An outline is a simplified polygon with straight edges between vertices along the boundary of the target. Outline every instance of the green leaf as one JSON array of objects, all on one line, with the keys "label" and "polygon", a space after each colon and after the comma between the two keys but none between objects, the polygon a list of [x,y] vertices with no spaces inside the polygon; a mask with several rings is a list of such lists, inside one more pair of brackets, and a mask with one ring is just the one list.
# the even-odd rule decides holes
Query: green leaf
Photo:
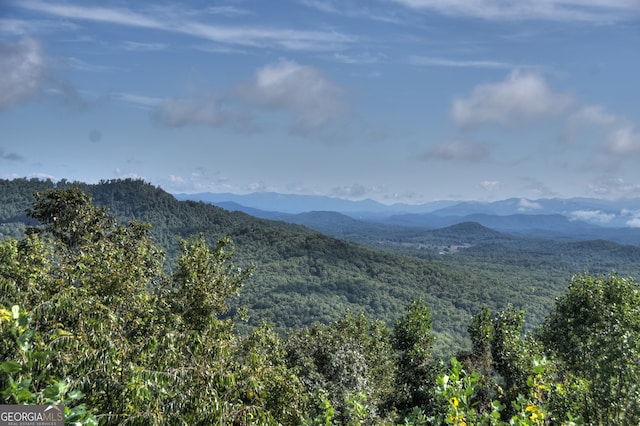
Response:
[{"label": "green leaf", "polygon": [[21,351],[25,352],[29,352],[32,350],[33,346],[29,339],[31,339],[33,335],[33,330],[29,330],[18,337],[16,341]]},{"label": "green leaf", "polygon": [[83,398],[84,397],[84,393],[78,390],[77,390],[70,392],[67,396],[68,399],[73,400],[79,400]]},{"label": "green leaf", "polygon": [[35,395],[27,389],[25,388],[20,388],[14,395],[17,402],[21,403],[26,402],[33,402]]},{"label": "green leaf", "polygon": [[15,361],[5,361],[1,363],[0,364],[0,370],[1,370],[6,373],[11,374],[15,373],[20,372],[22,368],[21,364]]},{"label": "green leaf", "polygon": [[70,421],[76,421],[80,419],[84,416],[86,415],[86,407],[83,403],[79,405],[69,409],[65,409],[65,420]]},{"label": "green leaf", "polygon": [[97,425],[99,424],[97,420],[93,415],[85,420],[85,426],[99,426]]},{"label": "green leaf", "polygon": [[64,383],[59,381],[52,385],[48,387],[44,390],[44,394],[45,398],[52,400],[56,400],[54,401],[60,400],[63,395],[64,387]]}]

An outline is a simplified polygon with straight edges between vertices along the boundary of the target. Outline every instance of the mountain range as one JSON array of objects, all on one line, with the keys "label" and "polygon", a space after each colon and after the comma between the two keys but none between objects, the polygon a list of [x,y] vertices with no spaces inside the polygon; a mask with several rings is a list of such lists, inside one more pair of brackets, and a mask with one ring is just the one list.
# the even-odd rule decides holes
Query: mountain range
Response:
[{"label": "mountain range", "polygon": [[[604,200],[591,198],[547,199],[532,200],[521,198],[513,198],[492,202],[465,201],[461,202],[446,200],[417,205],[401,204],[388,205],[371,200],[352,201],[330,197],[263,192],[242,195],[225,193],[173,194],[177,199],[200,201],[216,205],[230,211],[241,211],[256,217],[300,224],[330,235],[344,237],[344,229],[372,228],[383,229],[382,225],[435,229],[466,222],[474,222],[498,231],[523,235],[570,240],[585,240],[602,239],[627,244],[640,245],[640,199]],[[338,213],[330,216],[326,212]]]}]

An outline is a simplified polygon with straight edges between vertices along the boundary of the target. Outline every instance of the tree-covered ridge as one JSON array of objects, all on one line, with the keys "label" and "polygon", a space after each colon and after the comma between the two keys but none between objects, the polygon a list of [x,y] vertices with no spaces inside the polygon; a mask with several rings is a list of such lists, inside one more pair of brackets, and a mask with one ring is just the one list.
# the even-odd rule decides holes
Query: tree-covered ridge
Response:
[{"label": "tree-covered ridge", "polygon": [[0,399],[5,403],[64,403],[67,421],[81,424],[368,425],[452,425],[639,424],[640,418],[640,287],[636,281],[616,275],[575,275],[538,330],[524,333],[524,311],[511,306],[493,313],[483,306],[467,324],[472,346],[445,364],[435,358],[432,311],[422,298],[404,306],[393,325],[348,312],[329,324],[318,323],[281,336],[265,323],[240,336],[233,332],[239,318],[230,314],[228,301],[236,295],[253,270],[234,266],[234,245],[226,236],[211,246],[202,235],[181,242],[179,258],[170,272],[164,266],[164,255],[150,237],[150,226],[134,221],[123,225],[78,188],[51,190],[37,195],[28,215],[40,222],[20,240],[9,238],[0,244]]}]

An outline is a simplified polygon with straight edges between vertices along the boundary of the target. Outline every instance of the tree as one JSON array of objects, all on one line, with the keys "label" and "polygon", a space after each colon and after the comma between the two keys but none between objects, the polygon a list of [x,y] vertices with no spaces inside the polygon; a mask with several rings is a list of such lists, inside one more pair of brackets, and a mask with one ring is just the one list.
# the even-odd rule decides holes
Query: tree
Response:
[{"label": "tree", "polygon": [[[226,310],[225,299],[236,293],[249,272],[235,268],[231,262],[231,242],[225,239],[211,250],[202,237],[182,242],[183,255],[174,275],[166,275],[163,265],[164,256],[151,239],[148,226],[134,221],[126,225],[120,224],[103,209],[92,204],[90,197],[75,187],[38,194],[29,214],[40,222],[22,241],[8,240],[0,244],[0,313],[17,304],[29,310],[30,335],[41,339],[37,360],[21,367],[23,394],[37,395],[53,383],[65,384],[83,393],[86,404],[94,410],[95,417],[103,424],[202,424],[247,422],[252,418],[264,423],[296,423],[291,414],[285,416],[278,414],[283,407],[273,402],[273,396],[266,395],[249,403],[238,398],[253,376],[270,377],[287,376],[283,368],[246,355],[248,348],[233,333],[233,322],[216,317]],[[25,349],[14,342],[10,332],[0,335],[0,363],[12,371],[13,359],[24,359]],[[4,390],[12,379],[2,383]]]},{"label": "tree", "polygon": [[107,209],[103,207],[98,207],[92,204],[90,196],[78,188],[72,187],[66,190],[52,190],[35,194],[36,199],[33,206],[26,211],[29,216],[44,225],[44,229],[32,228],[32,231],[45,231],[51,233],[55,239],[59,240],[62,246],[72,249],[76,248],[83,244],[98,240],[115,225],[115,220],[107,214]]},{"label": "tree", "polygon": [[436,369],[432,357],[432,348],[433,342],[431,313],[430,308],[419,299],[410,304],[405,315],[396,321],[393,331],[392,345],[397,352],[397,380],[395,386],[395,399],[394,404],[402,414],[409,412],[415,407],[428,411],[433,408]]},{"label": "tree", "polygon": [[180,241],[182,253],[178,261],[177,270],[172,279],[172,290],[171,295],[175,310],[180,312],[186,326],[195,330],[202,330],[213,317],[227,312],[227,298],[237,295],[243,283],[251,274],[251,269],[243,270],[235,267],[231,261],[234,251],[233,244],[229,238],[223,238],[219,240],[217,246],[212,250],[208,247],[202,233],[198,238],[190,241],[184,240]]},{"label": "tree", "polygon": [[474,396],[475,400],[473,402],[479,412],[486,412],[492,410],[492,400],[495,395],[496,378],[494,372],[492,349],[495,333],[495,329],[491,311],[484,305],[481,310],[474,316],[468,331],[472,344],[472,350],[470,354],[458,354],[458,359],[463,362],[466,371],[476,372],[477,376],[477,384],[478,390]]},{"label": "tree", "polygon": [[590,424],[640,424],[640,345],[640,287],[634,279],[619,277],[616,273],[606,276],[578,275],[572,278],[568,292],[557,299],[555,307],[541,329],[540,336],[545,345],[565,364],[569,371],[588,383],[588,393],[583,395],[584,420]]},{"label": "tree", "polygon": [[382,404],[387,401],[392,391],[394,372],[394,360],[387,327],[384,323],[369,320],[362,314],[355,316],[348,312],[342,318],[328,325],[319,324],[291,333],[287,341],[287,365],[297,372],[309,395],[309,417],[313,419],[318,418],[335,417],[339,424],[375,424],[385,418],[386,407]]},{"label": "tree", "polygon": [[522,388],[525,388],[528,375],[534,360],[543,358],[544,354],[541,346],[531,335],[524,335],[523,328],[525,311],[517,309],[510,305],[504,310],[497,312],[493,321],[492,356],[497,371],[503,378],[507,389],[511,392],[512,397],[522,392]]}]

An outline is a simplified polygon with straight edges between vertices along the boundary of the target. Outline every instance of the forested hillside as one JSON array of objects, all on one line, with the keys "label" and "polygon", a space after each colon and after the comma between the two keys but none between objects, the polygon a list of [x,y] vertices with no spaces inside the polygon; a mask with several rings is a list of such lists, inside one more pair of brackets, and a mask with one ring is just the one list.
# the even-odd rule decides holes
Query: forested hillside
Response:
[{"label": "forested hillside", "polygon": [[[466,331],[471,318],[484,304],[493,310],[503,309],[510,303],[527,311],[527,327],[538,325],[550,309],[554,298],[562,291],[573,274],[586,271],[608,272],[614,269],[634,276],[638,275],[640,262],[637,250],[610,243],[579,243],[563,244],[541,240],[518,239],[471,223],[429,232],[399,228],[383,242],[376,233],[374,239],[357,244],[323,235],[301,226],[254,218],[241,212],[230,212],[201,202],[179,201],[163,190],[138,180],[117,180],[93,185],[74,183],[93,196],[95,203],[107,207],[117,218],[126,222],[133,219],[152,225],[151,236],[167,253],[167,267],[174,268],[179,250],[178,238],[202,234],[209,243],[229,235],[235,246],[238,266],[255,268],[232,307],[248,307],[249,325],[256,325],[263,321],[271,322],[280,330],[303,327],[318,321],[324,323],[337,319],[348,310],[392,323],[412,300],[422,298],[432,310],[436,354],[449,355],[470,345]],[[0,223],[6,223],[0,230],[15,236],[18,222],[26,220],[24,212],[33,200],[33,194],[54,187],[52,181],[20,180],[0,181],[0,192],[3,207]],[[425,250],[423,246],[436,247],[451,254],[443,255],[433,250]],[[69,181],[56,184],[60,188],[72,186]]]},{"label": "forested hillside", "polygon": [[[34,222],[19,239],[9,237],[0,242],[0,404],[63,404],[66,423],[85,425],[163,425],[186,424],[339,426],[344,425],[565,425],[638,424],[640,420],[640,287],[635,280],[614,275],[574,275],[537,328],[524,333],[525,311],[509,305],[495,312],[483,307],[466,322],[471,346],[446,362],[434,355],[434,344],[444,333],[434,336],[431,305],[441,310],[460,288],[482,298],[486,295],[470,287],[443,288],[444,280],[457,277],[434,263],[364,248],[305,232],[286,241],[304,243],[309,262],[329,251],[337,268],[379,268],[363,277],[399,271],[390,262],[398,262],[408,278],[420,271],[431,285],[414,291],[421,296],[400,309],[392,324],[349,311],[324,324],[306,325],[279,335],[267,323],[238,334],[234,332],[242,320],[229,306],[240,290],[246,292],[253,267],[238,267],[230,238],[223,237],[213,244],[202,235],[179,240],[179,253],[167,269],[164,254],[150,236],[150,225],[134,220],[123,223],[92,202],[90,195],[75,186],[39,192],[26,212]],[[119,195],[163,193],[139,181],[101,183],[100,189],[120,188]],[[409,295],[393,292],[392,277],[377,277],[359,284],[373,294],[376,283],[392,299]],[[275,223],[270,236],[296,234],[291,229],[281,232]],[[463,225],[462,230],[488,233],[475,225]],[[331,290],[316,295],[331,298]],[[121,190],[141,186],[144,191]],[[261,291],[254,282],[250,292]],[[322,284],[340,281],[330,277]]]}]

